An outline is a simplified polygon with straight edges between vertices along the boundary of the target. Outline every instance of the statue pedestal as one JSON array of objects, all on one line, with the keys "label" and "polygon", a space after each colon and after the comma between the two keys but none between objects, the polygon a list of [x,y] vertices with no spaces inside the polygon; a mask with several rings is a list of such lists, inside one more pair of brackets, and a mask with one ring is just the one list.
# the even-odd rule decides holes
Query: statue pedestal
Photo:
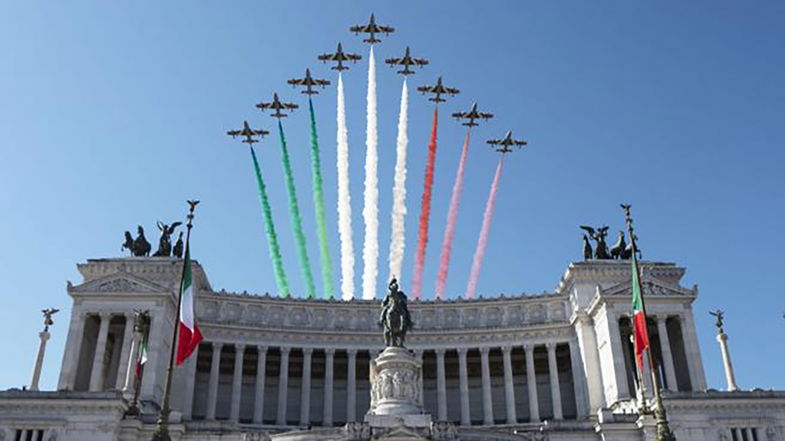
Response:
[{"label": "statue pedestal", "polygon": [[384,421],[395,421],[398,425],[402,422],[408,427],[429,426],[431,420],[430,415],[425,414],[420,393],[422,389],[422,363],[406,349],[401,347],[387,347],[376,359],[371,362],[370,371],[371,395],[371,406],[364,420],[373,426]]}]

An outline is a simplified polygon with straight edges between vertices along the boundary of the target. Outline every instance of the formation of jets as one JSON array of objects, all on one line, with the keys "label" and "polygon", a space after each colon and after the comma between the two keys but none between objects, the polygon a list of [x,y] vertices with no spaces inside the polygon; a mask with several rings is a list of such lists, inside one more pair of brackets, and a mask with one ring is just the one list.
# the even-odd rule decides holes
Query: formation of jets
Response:
[{"label": "formation of jets", "polygon": [[[395,31],[394,27],[376,24],[375,14],[371,14],[368,24],[351,26],[349,31],[359,34],[369,34],[363,41],[372,44],[378,43],[382,40],[376,37],[380,34],[389,35]],[[355,63],[363,58],[357,54],[344,52],[342,44],[338,43],[336,51],[332,53],[323,53],[317,57],[319,61],[336,63],[330,69],[340,71],[349,69],[348,62]],[[428,60],[424,58],[412,57],[410,49],[407,45],[404,56],[388,58],[384,62],[392,67],[401,66],[397,73],[404,75],[410,75],[415,73],[412,67],[422,67],[429,64]],[[286,82],[295,87],[299,86],[305,88],[300,92],[307,95],[319,94],[318,87],[324,88],[331,83],[327,80],[314,78],[311,74],[310,69],[306,69],[304,78],[291,78]],[[418,91],[424,94],[433,94],[428,100],[437,103],[446,102],[445,96],[454,96],[460,93],[458,89],[444,86],[441,75],[433,86],[428,85],[417,87]],[[281,101],[275,92],[272,101],[259,103],[255,106],[263,111],[272,110],[271,116],[278,119],[286,117],[288,113],[298,108],[297,104]],[[452,113],[452,116],[468,127],[477,126],[479,121],[486,121],[495,115],[479,111],[475,102],[468,111]],[[517,140],[513,138],[512,131],[508,131],[503,138],[487,140],[488,145],[495,146],[495,150],[503,155],[512,152],[514,147],[521,148],[528,143],[523,140]],[[248,123],[244,121],[243,129],[227,131],[227,134],[233,137],[245,137],[241,142],[251,144],[259,142],[258,138],[268,134],[268,131],[251,129]]]},{"label": "formation of jets", "polygon": [[299,86],[305,87],[305,90],[301,91],[301,93],[309,95],[318,94],[318,90],[314,90],[313,87],[317,86],[323,88],[330,84],[330,81],[326,80],[319,79],[315,79],[311,76],[310,69],[306,69],[305,76],[304,78],[300,78],[290,79],[286,82],[294,87]]},{"label": "formation of jets", "polygon": [[417,88],[417,90],[423,93],[431,93],[435,95],[428,100],[438,103],[447,101],[440,95],[448,95],[453,96],[461,92],[457,89],[444,86],[442,82],[442,77],[440,76],[437,80],[436,85],[432,86],[422,86]]},{"label": "formation of jets", "polygon": [[247,121],[244,121],[244,125],[243,129],[237,130],[231,130],[226,133],[234,138],[238,136],[246,137],[241,142],[251,145],[255,143],[260,141],[254,137],[262,137],[270,133],[268,131],[262,130],[251,129]]},{"label": "formation of jets", "polygon": [[325,53],[318,56],[318,60],[319,60],[325,63],[329,61],[333,61],[338,62],[336,66],[331,67],[332,70],[342,71],[343,70],[348,70],[349,68],[342,63],[346,62],[351,61],[355,63],[362,58],[360,55],[351,53],[345,53],[342,48],[342,44],[339,42],[335,53]]},{"label": "formation of jets", "polygon": [[504,154],[512,152],[512,147],[516,145],[519,149],[527,144],[527,142],[522,140],[516,140],[512,138],[512,132],[511,130],[506,133],[505,138],[499,139],[492,139],[487,141],[487,143],[496,147],[496,151]]},{"label": "formation of jets", "polygon": [[391,66],[389,67],[400,66],[405,67],[401,70],[398,70],[397,73],[404,75],[410,75],[416,72],[410,69],[411,66],[416,66],[420,67],[424,66],[428,64],[428,60],[424,58],[418,58],[410,56],[410,48],[407,46],[403,57],[397,58],[395,57],[386,59],[385,62]]},{"label": "formation of jets", "polygon": [[376,25],[374,13],[372,13],[368,24],[351,26],[349,29],[357,35],[360,33],[366,33],[370,36],[362,41],[372,44],[380,42],[382,41],[374,36],[383,33],[388,35],[396,30],[393,27],[380,25]]},{"label": "formation of jets", "polygon": [[293,103],[283,102],[280,101],[276,92],[273,96],[273,101],[269,102],[263,102],[256,104],[256,107],[264,111],[270,109],[275,111],[271,115],[271,116],[279,119],[288,116],[282,112],[292,111],[298,108],[298,105]]},{"label": "formation of jets", "polygon": [[473,126],[477,126],[479,124],[475,120],[487,120],[494,117],[494,115],[490,113],[479,112],[477,108],[478,107],[477,103],[473,103],[471,109],[467,112],[456,112],[451,115],[458,120],[467,119],[468,121],[461,124],[469,127]]}]

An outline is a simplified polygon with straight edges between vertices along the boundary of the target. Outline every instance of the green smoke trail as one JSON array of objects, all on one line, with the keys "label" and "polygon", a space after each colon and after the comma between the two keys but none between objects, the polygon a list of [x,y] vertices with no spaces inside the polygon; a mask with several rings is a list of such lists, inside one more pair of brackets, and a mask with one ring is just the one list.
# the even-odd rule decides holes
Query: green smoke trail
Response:
[{"label": "green smoke trail", "polygon": [[280,295],[284,297],[289,297],[290,293],[286,275],[283,267],[279,244],[273,221],[271,208],[269,202],[264,181],[254,149],[251,146],[250,150],[257,181],[259,195],[263,210],[264,224],[269,246],[270,255],[273,265],[275,279]]},{"label": "green smoke trail", "polygon": [[334,289],[331,257],[330,259],[327,237],[325,212],[323,190],[323,181],[321,173],[320,156],[316,124],[314,109],[311,101],[309,98],[309,105],[311,128],[310,136],[313,195],[316,215],[317,232],[321,261],[321,268],[323,283],[325,291],[325,297],[330,299],[334,298]]},{"label": "green smoke trail", "polygon": [[307,253],[305,237],[302,226],[302,220],[299,208],[291,165],[283,130],[280,119],[278,125],[279,130],[282,154],[282,163],[284,170],[287,189],[289,200],[289,204],[292,226],[296,244],[299,263],[306,283],[307,296],[310,298],[314,297],[315,291],[313,276],[311,271],[310,262]]}]

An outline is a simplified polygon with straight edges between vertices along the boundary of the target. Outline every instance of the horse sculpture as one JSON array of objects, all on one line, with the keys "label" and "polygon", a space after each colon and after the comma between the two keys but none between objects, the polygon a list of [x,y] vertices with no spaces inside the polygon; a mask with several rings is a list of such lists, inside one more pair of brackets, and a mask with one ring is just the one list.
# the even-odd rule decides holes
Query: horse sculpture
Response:
[{"label": "horse sculpture", "polygon": [[379,325],[384,327],[385,346],[404,347],[404,343],[406,334],[413,324],[411,320],[407,305],[407,297],[404,292],[400,291],[397,281],[394,277],[390,282],[388,288],[389,291],[382,304],[382,311],[380,316]]}]

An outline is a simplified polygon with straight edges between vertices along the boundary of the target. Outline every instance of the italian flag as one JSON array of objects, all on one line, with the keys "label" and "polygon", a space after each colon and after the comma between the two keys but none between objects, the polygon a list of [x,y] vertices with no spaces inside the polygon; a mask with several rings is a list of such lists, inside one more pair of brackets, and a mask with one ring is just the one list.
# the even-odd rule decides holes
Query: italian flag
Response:
[{"label": "italian flag", "polygon": [[637,260],[633,252],[632,263],[632,299],[633,321],[634,349],[636,362],[640,372],[644,372],[643,357],[644,351],[650,348],[645,315],[644,306],[638,269]]},{"label": "italian flag", "polygon": [[192,277],[192,273],[189,247],[186,244],[186,248],[180,294],[181,298],[179,316],[179,332],[176,363],[178,365],[182,364],[193,352],[203,338],[196,323],[194,308],[194,299]]}]

